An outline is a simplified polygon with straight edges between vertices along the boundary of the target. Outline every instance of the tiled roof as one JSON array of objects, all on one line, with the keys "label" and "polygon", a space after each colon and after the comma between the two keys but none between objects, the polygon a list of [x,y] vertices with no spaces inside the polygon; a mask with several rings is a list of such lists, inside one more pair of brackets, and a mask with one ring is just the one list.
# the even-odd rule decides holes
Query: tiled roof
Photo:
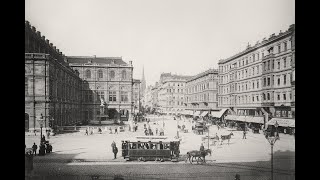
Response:
[{"label": "tiled roof", "polygon": [[128,64],[122,60],[122,57],[105,57],[83,56],[67,56],[67,59],[69,63],[79,63],[83,64],[87,63],[91,60],[92,63],[103,64],[111,64],[112,60],[114,60],[114,64]]}]

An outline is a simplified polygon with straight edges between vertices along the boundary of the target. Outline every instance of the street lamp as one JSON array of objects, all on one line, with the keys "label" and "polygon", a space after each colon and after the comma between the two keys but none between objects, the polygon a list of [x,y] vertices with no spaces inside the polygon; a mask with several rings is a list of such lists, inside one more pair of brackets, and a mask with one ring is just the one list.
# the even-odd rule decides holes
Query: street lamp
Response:
[{"label": "street lamp", "polygon": [[[276,136],[267,136],[266,138],[270,144],[271,146],[271,180],[273,180],[273,147],[275,143],[278,139],[278,137]],[[278,125],[276,121],[275,127],[278,127]]]},{"label": "street lamp", "polygon": [[41,113],[40,117],[37,118],[37,120],[40,126],[40,142],[41,144],[42,133],[42,129],[44,121],[44,119],[42,113]]},{"label": "street lamp", "polygon": [[101,99],[100,112],[100,119],[99,124],[101,125],[102,116],[104,115],[104,110],[105,104],[103,100],[104,99]]},{"label": "street lamp", "polygon": [[276,120],[276,123],[274,125],[276,129],[276,136],[279,140],[278,127],[279,125]]}]

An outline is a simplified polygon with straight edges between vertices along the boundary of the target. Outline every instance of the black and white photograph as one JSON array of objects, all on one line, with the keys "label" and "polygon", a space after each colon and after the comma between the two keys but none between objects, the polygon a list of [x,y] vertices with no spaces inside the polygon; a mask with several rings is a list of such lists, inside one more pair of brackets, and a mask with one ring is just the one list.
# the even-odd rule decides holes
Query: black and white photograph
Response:
[{"label": "black and white photograph", "polygon": [[295,180],[295,0],[25,0],[25,158],[25,180],[138,180],[142,179],[173,180]]}]

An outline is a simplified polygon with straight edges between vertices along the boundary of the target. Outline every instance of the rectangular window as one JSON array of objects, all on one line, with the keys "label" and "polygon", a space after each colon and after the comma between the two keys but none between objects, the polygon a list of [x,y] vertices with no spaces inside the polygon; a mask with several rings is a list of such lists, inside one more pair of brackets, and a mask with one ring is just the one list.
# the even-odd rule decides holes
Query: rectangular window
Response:
[{"label": "rectangular window", "polygon": [[280,68],[280,59],[278,62],[278,71]]},{"label": "rectangular window", "polygon": [[284,51],[287,51],[287,43],[285,41],[284,46]]},{"label": "rectangular window", "polygon": [[259,82],[257,82],[257,88],[259,88]]},{"label": "rectangular window", "polygon": [[286,100],[286,94],[283,94],[283,100]]},{"label": "rectangular window", "polygon": [[103,91],[97,91],[97,101],[100,101],[101,99],[105,100],[104,93]]},{"label": "rectangular window", "polygon": [[267,85],[270,86],[270,78],[267,78]]},{"label": "rectangular window", "polygon": [[128,100],[128,92],[122,91],[120,92],[121,96],[120,99],[121,97],[121,102],[127,102]]},{"label": "rectangular window", "polygon": [[283,78],[284,82],[284,85],[286,85],[286,75],[282,76],[285,78]]},{"label": "rectangular window", "polygon": [[266,79],[265,77],[263,83],[264,81],[263,86],[264,88],[266,85]]},{"label": "rectangular window", "polygon": [[272,67],[273,70],[274,68],[274,60],[271,61]]},{"label": "rectangular window", "polygon": [[286,68],[286,58],[284,58],[284,68]]},{"label": "rectangular window", "polygon": [[109,101],[112,102],[116,102],[116,91],[110,91],[109,94]]},{"label": "rectangular window", "polygon": [[281,45],[278,45],[278,53],[282,52],[281,51]]},{"label": "rectangular window", "polygon": [[257,74],[259,74],[259,66],[257,66]]},{"label": "rectangular window", "polygon": [[279,102],[280,98],[280,94],[277,95],[277,99]]}]

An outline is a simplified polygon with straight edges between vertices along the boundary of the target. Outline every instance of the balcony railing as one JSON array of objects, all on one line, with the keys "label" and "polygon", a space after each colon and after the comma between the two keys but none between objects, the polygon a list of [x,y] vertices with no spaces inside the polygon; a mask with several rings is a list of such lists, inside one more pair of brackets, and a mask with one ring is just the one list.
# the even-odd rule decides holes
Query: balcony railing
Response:
[{"label": "balcony railing", "polygon": [[275,103],[273,102],[262,102],[261,105],[264,106],[274,106]]}]

